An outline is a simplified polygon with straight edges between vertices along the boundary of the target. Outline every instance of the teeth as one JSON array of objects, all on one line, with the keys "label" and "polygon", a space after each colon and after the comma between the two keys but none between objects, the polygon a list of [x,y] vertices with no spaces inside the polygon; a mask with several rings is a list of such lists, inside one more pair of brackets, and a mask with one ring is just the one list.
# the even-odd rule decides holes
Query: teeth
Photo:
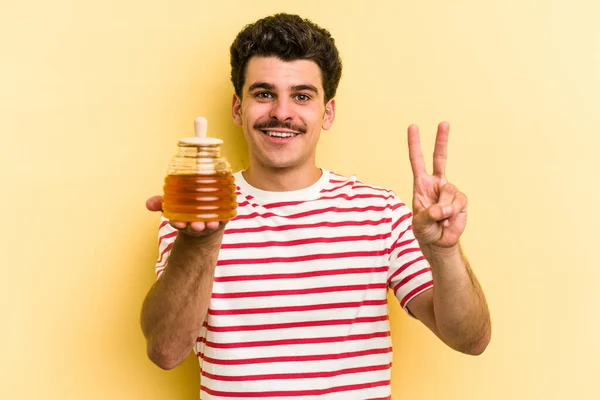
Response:
[{"label": "teeth", "polygon": [[282,132],[270,131],[265,132],[271,137],[284,138],[286,138],[296,136],[296,134],[287,132]]}]

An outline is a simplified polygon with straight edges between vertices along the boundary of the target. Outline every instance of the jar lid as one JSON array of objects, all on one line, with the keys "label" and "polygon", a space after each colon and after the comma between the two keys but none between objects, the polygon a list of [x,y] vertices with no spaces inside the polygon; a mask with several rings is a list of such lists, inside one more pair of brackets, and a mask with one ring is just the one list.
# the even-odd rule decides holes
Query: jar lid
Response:
[{"label": "jar lid", "polygon": [[223,143],[222,139],[207,137],[207,122],[206,118],[202,117],[197,117],[194,124],[195,130],[195,137],[188,137],[180,139],[179,142],[180,144],[197,145],[219,145]]}]

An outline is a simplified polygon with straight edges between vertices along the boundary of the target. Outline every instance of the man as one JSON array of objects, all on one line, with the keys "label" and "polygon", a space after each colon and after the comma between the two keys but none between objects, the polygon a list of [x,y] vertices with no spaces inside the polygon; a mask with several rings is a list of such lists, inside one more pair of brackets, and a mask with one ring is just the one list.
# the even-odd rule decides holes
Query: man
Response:
[{"label": "man", "polygon": [[[391,343],[386,298],[387,289],[392,289],[404,309],[452,348],[468,354],[481,354],[489,343],[491,330],[489,314],[483,293],[460,248],[459,239],[466,226],[467,198],[444,178],[449,124],[439,124],[435,145],[433,175],[427,175],[416,125],[408,128],[409,155],[414,177],[413,213],[391,192],[316,167],[315,152],[321,129],[329,129],[334,121],[336,108],[334,96],[343,68],[333,40],[327,31],[297,16],[280,14],[257,21],[240,32],[231,47],[232,80],[235,90],[232,103],[233,122],[242,127],[250,152],[250,168],[235,175],[238,192],[238,216],[230,221],[194,222],[162,220],[159,231],[161,255],[156,266],[158,278],[142,306],[142,324],[150,359],[165,370],[176,367],[195,349],[201,366],[201,399],[253,397],[270,398],[305,398],[313,396],[349,399],[390,398]],[[147,200],[148,209],[160,212],[160,195]]]}]

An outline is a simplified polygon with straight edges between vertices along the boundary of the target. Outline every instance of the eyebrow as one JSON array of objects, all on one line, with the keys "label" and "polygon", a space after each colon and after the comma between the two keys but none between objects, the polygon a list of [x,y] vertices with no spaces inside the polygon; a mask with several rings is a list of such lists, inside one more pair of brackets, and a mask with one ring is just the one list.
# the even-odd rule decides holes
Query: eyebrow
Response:
[{"label": "eyebrow", "polygon": [[291,87],[292,91],[296,91],[294,92],[301,91],[311,91],[318,95],[318,90],[315,86],[307,84],[304,84],[300,85],[296,85]]},{"label": "eyebrow", "polygon": [[[248,92],[251,92],[257,89],[261,89],[273,91],[276,87],[275,85],[265,82],[256,82],[249,86]],[[295,92],[302,91],[309,91],[313,92],[318,95],[319,93],[318,89],[314,86],[309,84],[303,84],[291,86],[291,90]]]},{"label": "eyebrow", "polygon": [[275,86],[271,84],[264,82],[257,82],[250,85],[248,90],[249,92],[253,91],[257,89],[274,90],[275,88]]}]

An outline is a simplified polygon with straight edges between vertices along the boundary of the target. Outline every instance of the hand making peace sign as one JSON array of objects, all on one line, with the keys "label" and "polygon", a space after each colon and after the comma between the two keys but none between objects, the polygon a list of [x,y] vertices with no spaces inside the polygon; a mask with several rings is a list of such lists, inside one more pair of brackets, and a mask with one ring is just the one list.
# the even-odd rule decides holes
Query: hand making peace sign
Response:
[{"label": "hand making peace sign", "polygon": [[409,126],[408,133],[409,156],[414,178],[413,201],[413,222],[412,229],[416,238],[421,245],[442,247],[447,248],[457,245],[460,237],[466,227],[467,213],[467,197],[453,185],[447,181],[445,174],[449,128],[448,123],[443,122],[438,125],[433,161],[433,174],[429,175],[426,170],[420,144],[419,131],[416,125]]}]

